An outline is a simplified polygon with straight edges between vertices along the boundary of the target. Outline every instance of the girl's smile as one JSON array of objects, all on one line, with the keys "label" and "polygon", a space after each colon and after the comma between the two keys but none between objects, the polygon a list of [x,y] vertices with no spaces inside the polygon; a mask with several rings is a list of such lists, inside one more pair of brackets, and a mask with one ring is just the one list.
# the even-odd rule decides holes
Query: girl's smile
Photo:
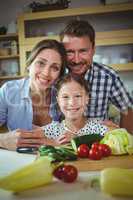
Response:
[{"label": "girl's smile", "polygon": [[86,92],[82,86],[75,81],[73,80],[64,84],[63,84],[58,93],[58,98],[57,96],[58,103],[62,112],[64,115],[66,119],[76,119],[82,117],[87,103],[88,103],[88,96]]}]

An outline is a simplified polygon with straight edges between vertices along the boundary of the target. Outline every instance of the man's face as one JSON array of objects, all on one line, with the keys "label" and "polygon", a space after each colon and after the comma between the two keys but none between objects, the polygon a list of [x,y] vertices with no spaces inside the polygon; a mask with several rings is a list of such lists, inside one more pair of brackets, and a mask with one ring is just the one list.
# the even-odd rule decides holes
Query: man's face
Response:
[{"label": "man's face", "polygon": [[64,45],[67,52],[68,67],[73,74],[78,75],[84,75],[88,69],[89,69],[92,62],[93,56],[95,51],[95,47],[93,46],[91,41],[90,41],[89,37],[86,36],[82,37],[74,37],[67,35],[65,35],[62,41]]}]

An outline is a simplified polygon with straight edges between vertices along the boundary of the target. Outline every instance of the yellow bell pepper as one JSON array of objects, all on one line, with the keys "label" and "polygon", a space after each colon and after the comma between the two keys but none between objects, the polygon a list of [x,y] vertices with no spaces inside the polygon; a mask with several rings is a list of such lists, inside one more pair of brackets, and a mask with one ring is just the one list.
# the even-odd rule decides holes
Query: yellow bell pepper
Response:
[{"label": "yellow bell pepper", "polygon": [[102,169],[100,176],[100,184],[101,190],[105,193],[112,195],[123,196],[128,196],[133,197],[133,169],[129,169],[115,168],[107,168],[103,170]]},{"label": "yellow bell pepper", "polygon": [[33,188],[53,182],[52,181],[53,174],[52,176],[53,168],[50,159],[47,157],[41,157],[30,164],[21,168],[14,172],[4,177],[0,177],[0,188],[7,190],[9,190],[15,192],[19,192]]}]

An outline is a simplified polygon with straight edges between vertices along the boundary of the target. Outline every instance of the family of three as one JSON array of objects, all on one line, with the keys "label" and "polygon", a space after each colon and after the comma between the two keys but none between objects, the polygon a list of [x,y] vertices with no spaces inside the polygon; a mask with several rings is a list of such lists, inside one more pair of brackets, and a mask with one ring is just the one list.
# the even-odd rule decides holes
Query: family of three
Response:
[{"label": "family of three", "polygon": [[101,64],[93,62],[93,56],[95,52],[95,32],[92,26],[87,21],[71,20],[60,34],[60,42],[53,40],[44,40],[40,42],[33,48],[27,61],[28,76],[23,79],[6,82],[0,89],[0,125],[6,125],[8,128],[8,132],[0,135],[0,147],[5,149],[14,150],[18,147],[38,147],[43,144],[58,145],[68,142],[71,138],[76,136],[96,133],[99,134],[104,134],[110,129],[117,127],[112,123],[105,121],[108,117],[108,111],[110,103],[114,104],[121,112],[121,116],[120,127],[125,127],[131,134],[133,131],[133,110],[133,100],[125,88],[123,83],[118,75],[113,69]]}]

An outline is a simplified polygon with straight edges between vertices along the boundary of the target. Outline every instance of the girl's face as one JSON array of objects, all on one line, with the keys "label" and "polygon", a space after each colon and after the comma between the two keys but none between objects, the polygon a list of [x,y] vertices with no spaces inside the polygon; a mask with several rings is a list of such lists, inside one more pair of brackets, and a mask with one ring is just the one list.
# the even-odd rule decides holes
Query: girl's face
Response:
[{"label": "girl's face", "polygon": [[56,51],[52,49],[44,49],[37,55],[35,59],[32,63],[29,68],[29,75],[31,80],[31,84],[35,86],[36,89],[40,91],[44,91],[51,86],[54,82],[59,76],[61,69],[61,67],[62,63],[60,54]]},{"label": "girl's face", "polygon": [[79,119],[79,117],[82,117],[85,110],[85,108],[88,102],[88,96],[85,90],[80,84],[73,80],[71,82],[65,83],[62,85],[60,91],[59,89],[57,100],[62,113],[64,114],[65,118],[70,120]]}]

